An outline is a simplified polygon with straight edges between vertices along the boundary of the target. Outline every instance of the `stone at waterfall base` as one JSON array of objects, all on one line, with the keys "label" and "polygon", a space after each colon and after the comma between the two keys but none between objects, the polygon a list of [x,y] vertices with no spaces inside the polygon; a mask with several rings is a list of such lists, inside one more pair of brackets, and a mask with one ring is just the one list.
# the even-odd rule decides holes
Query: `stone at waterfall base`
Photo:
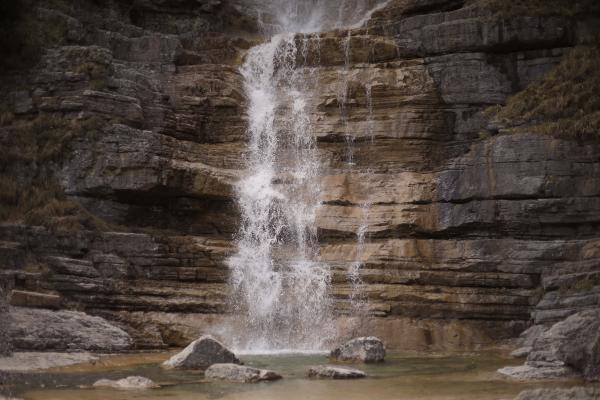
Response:
[{"label": "stone at waterfall base", "polygon": [[341,367],[324,365],[312,367],[308,370],[307,376],[310,378],[339,379],[358,379],[367,377],[366,373],[360,370],[352,368]]},{"label": "stone at waterfall base", "polygon": [[564,389],[541,389],[529,390],[521,392],[515,400],[596,400],[600,399],[600,388],[588,387],[574,387],[576,388]]},{"label": "stone at waterfall base", "polygon": [[109,388],[125,390],[142,390],[159,388],[160,386],[149,379],[144,377],[136,376],[131,376],[123,379],[117,380],[102,379],[97,381],[93,384],[93,387],[98,388]]},{"label": "stone at waterfall base", "polygon": [[195,369],[204,370],[214,364],[220,364],[224,363],[233,364],[241,364],[240,360],[228,349],[222,344],[210,335],[205,335],[190,344],[183,350],[166,361],[161,365],[165,368],[174,369]]},{"label": "stone at waterfall base", "polygon": [[224,364],[215,364],[210,366],[205,372],[205,378],[212,380],[220,380],[239,383],[254,383],[266,381],[273,381],[282,379],[282,376],[273,371],[267,370],[263,370],[234,364],[226,363]]},{"label": "stone at waterfall base", "polygon": [[336,361],[359,361],[367,363],[374,363],[383,362],[385,357],[386,352],[384,344],[378,337],[359,337],[351,340],[342,345],[331,352],[330,358]]}]

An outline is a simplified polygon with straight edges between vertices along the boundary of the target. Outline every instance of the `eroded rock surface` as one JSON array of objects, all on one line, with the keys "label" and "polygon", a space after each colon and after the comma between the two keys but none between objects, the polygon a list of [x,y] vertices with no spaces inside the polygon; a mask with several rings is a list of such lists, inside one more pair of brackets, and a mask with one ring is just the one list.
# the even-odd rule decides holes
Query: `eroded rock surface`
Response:
[{"label": "eroded rock surface", "polygon": [[240,383],[254,383],[266,381],[273,381],[282,379],[282,376],[273,371],[259,369],[228,363],[217,363],[210,366],[205,372],[205,378],[213,380],[221,380]]},{"label": "eroded rock surface", "polygon": [[534,340],[525,365],[521,367],[509,367],[499,370],[503,374],[520,379],[567,376],[571,376],[578,372],[587,380],[600,380],[600,310],[588,310],[573,315],[545,330]]},{"label": "eroded rock surface", "polygon": [[164,368],[183,369],[197,369],[204,370],[214,364],[240,364],[239,360],[234,354],[218,341],[212,337],[207,335],[200,338],[193,342],[180,352],[162,364]]},{"label": "eroded rock surface", "polygon": [[23,351],[44,351],[53,350],[73,352],[77,351],[114,352],[124,351],[132,348],[133,342],[130,336],[123,330],[100,317],[88,315],[82,312],[68,311],[56,311],[16,307],[11,307],[9,315],[11,322],[8,329],[12,347]]}]

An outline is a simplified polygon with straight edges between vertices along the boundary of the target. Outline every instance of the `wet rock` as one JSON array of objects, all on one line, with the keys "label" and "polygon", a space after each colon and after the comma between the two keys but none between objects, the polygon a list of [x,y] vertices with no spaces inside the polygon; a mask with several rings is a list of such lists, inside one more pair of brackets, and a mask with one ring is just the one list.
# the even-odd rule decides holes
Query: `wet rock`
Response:
[{"label": "wet rock", "polygon": [[341,346],[333,350],[330,355],[331,358],[338,361],[361,361],[367,363],[375,363],[384,361],[386,350],[383,342],[378,337],[362,337],[350,340]]},{"label": "wet rock", "polygon": [[147,378],[139,376],[131,376],[120,380],[116,380],[102,379],[97,381],[92,385],[97,388],[110,388],[128,390],[137,390],[152,389],[160,387],[151,380]]},{"label": "wet rock", "polygon": [[600,389],[592,387],[573,387],[575,388],[563,389],[539,389],[523,391],[517,396],[515,400],[596,400],[600,399]]},{"label": "wet rock", "polygon": [[13,348],[30,351],[81,351],[118,352],[130,349],[132,345],[131,337],[123,330],[109,323],[105,319],[80,312],[68,311],[54,311],[42,309],[36,309],[17,307],[11,307],[9,313],[12,323],[7,330]]},{"label": "wet rock", "polygon": [[228,363],[212,364],[205,372],[205,377],[214,380],[223,380],[232,382],[247,383],[254,383],[264,381],[273,381],[281,379],[282,376],[270,370],[264,370]]},{"label": "wet rock", "polygon": [[205,335],[193,342],[180,352],[162,364],[164,368],[185,369],[199,369],[203,370],[214,364],[240,364],[240,360],[229,350],[221,343],[211,336]]},{"label": "wet rock", "polygon": [[322,366],[311,367],[306,375],[310,378],[318,378],[341,379],[357,379],[367,377],[366,373],[360,370],[351,368],[333,366],[325,365],[320,365]]}]

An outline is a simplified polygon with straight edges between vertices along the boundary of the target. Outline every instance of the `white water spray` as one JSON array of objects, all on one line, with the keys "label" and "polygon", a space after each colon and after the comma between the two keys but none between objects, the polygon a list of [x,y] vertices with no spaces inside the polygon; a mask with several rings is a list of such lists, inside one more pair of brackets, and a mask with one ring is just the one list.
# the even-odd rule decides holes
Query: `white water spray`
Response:
[{"label": "white water spray", "polygon": [[[237,253],[229,259],[236,310],[243,317],[242,328],[233,335],[234,346],[241,351],[266,352],[275,350],[310,351],[322,349],[333,336],[332,300],[330,294],[331,272],[329,266],[319,261],[315,220],[320,201],[319,179],[321,166],[310,121],[309,99],[316,82],[314,70],[304,67],[309,46],[319,46],[319,36],[307,33],[319,31],[333,22],[337,26],[354,24],[360,21],[379,0],[346,0],[341,4],[327,0],[269,0],[267,9],[280,11],[270,17],[271,22],[263,28],[265,32],[276,33],[265,43],[250,49],[240,70],[243,77],[248,104],[248,130],[249,152],[246,162],[246,171],[236,188],[241,215],[241,225],[236,239]],[[298,36],[291,31],[305,33]]]}]

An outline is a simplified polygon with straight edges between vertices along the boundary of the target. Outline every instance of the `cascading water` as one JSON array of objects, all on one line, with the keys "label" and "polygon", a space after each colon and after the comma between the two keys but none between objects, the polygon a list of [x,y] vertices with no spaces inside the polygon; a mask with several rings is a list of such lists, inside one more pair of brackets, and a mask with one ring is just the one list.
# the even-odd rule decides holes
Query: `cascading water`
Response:
[{"label": "cascading water", "polygon": [[237,197],[242,219],[236,239],[237,251],[229,260],[236,309],[243,317],[242,326],[233,336],[234,345],[239,350],[262,352],[278,350],[309,351],[322,349],[333,334],[332,301],[330,294],[331,272],[329,266],[319,261],[315,219],[320,202],[319,172],[320,164],[310,120],[309,100],[317,79],[313,68],[303,68],[309,46],[318,47],[319,37],[316,33],[324,27],[349,26],[360,22],[374,7],[384,2],[375,0],[345,0],[342,4],[328,0],[270,0],[264,9],[280,11],[266,19],[264,30],[273,36],[265,43],[250,49],[240,70],[243,77],[248,104],[248,135],[249,147],[245,172],[237,187]]}]

